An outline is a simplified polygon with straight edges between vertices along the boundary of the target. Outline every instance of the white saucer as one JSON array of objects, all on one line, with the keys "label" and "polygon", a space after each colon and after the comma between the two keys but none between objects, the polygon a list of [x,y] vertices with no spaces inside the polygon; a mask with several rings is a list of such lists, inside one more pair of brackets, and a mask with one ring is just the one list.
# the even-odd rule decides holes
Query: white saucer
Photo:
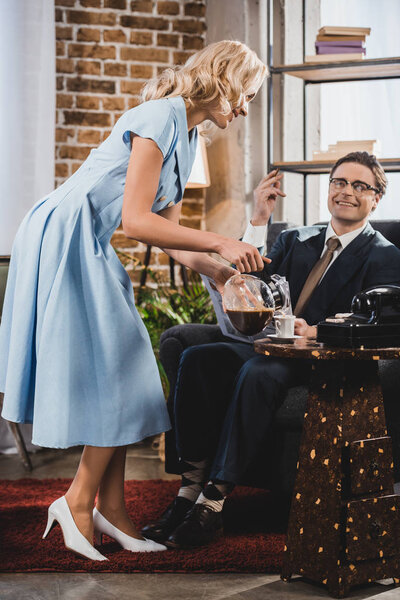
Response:
[{"label": "white saucer", "polygon": [[283,337],[279,336],[276,334],[270,334],[266,337],[273,339],[274,343],[291,343],[295,341],[293,340],[300,339],[304,336],[296,335],[295,335],[291,337]]}]

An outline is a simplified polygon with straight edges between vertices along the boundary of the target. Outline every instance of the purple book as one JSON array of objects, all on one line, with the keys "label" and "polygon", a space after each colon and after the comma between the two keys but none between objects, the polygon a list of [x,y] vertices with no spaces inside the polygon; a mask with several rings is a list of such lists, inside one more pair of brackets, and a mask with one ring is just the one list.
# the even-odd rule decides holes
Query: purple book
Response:
[{"label": "purple book", "polygon": [[361,48],[363,47],[363,43],[360,39],[359,41],[316,41],[314,45],[318,48],[322,48],[327,47],[327,48],[334,47],[352,47]]},{"label": "purple book", "polygon": [[335,47],[328,47],[316,48],[317,54],[342,54],[361,53],[365,54],[367,49],[360,47],[337,46]]}]

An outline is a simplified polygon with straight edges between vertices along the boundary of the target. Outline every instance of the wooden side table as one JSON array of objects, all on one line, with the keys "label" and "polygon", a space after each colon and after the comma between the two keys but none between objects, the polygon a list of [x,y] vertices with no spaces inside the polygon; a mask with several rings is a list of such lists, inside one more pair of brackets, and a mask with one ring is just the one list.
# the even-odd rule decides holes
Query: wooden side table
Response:
[{"label": "wooden side table", "polygon": [[351,586],[386,578],[392,578],[397,586],[400,582],[400,495],[394,495],[391,440],[387,435],[382,393],[378,373],[378,359],[400,359],[400,348],[370,349],[335,348],[301,339],[292,344],[272,343],[268,339],[255,342],[255,351],[268,356],[313,360],[296,479],[291,507],[281,579],[288,582],[293,572],[326,585],[332,595],[341,598],[347,595]]}]

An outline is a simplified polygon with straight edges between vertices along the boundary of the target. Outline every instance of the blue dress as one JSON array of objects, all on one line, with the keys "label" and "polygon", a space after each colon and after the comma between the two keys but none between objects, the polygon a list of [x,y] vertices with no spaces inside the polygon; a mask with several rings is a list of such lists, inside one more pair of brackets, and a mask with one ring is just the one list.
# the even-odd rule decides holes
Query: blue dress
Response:
[{"label": "blue dress", "polygon": [[110,238],[120,223],[125,180],[131,147],[131,133],[154,140],[160,149],[164,159],[157,194],[152,207],[155,213],[181,200],[194,158],[197,141],[197,129],[193,130],[189,140],[185,104],[181,97],[146,102],[123,114],[106,140],[92,152],[79,170],[57,189],[34,205],[20,226],[13,247],[0,331],[0,391],[4,392],[3,418],[11,421],[33,423],[33,443],[47,447],[64,448],[76,445],[117,446],[129,444],[169,429],[170,424],[155,359],[147,331],[136,310],[131,281],[110,244]]}]

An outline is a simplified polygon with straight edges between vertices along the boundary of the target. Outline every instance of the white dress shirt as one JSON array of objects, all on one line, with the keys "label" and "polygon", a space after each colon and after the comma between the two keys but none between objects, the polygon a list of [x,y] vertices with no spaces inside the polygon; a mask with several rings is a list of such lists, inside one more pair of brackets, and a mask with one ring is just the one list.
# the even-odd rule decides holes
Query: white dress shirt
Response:
[{"label": "white dress shirt", "polygon": [[[340,236],[337,235],[332,226],[331,222],[329,222],[325,236],[325,243],[321,255],[323,255],[327,248],[326,241],[333,236],[337,237],[340,242],[340,246],[333,252],[333,257],[320,281],[325,275],[327,271],[342,251],[365,229],[366,225],[364,225],[360,228]],[[249,222],[243,236],[242,241],[250,244],[258,248],[266,245],[267,233],[267,225],[257,226],[253,226],[251,222]]]},{"label": "white dress shirt", "polygon": [[365,229],[366,225],[363,225],[362,227],[347,233],[343,234],[340,236],[337,235],[332,226],[331,221],[328,225],[325,236],[325,243],[322,251],[320,257],[324,254],[327,248],[326,244],[329,238],[333,236],[338,238],[340,242],[340,246],[334,251],[332,259],[320,280],[319,284],[320,283],[328,270],[339,255],[361,232]]},{"label": "white dress shirt", "polygon": [[242,241],[252,245],[258,248],[263,247],[266,243],[267,225],[253,226],[250,221],[247,226],[246,230],[242,238]]}]

